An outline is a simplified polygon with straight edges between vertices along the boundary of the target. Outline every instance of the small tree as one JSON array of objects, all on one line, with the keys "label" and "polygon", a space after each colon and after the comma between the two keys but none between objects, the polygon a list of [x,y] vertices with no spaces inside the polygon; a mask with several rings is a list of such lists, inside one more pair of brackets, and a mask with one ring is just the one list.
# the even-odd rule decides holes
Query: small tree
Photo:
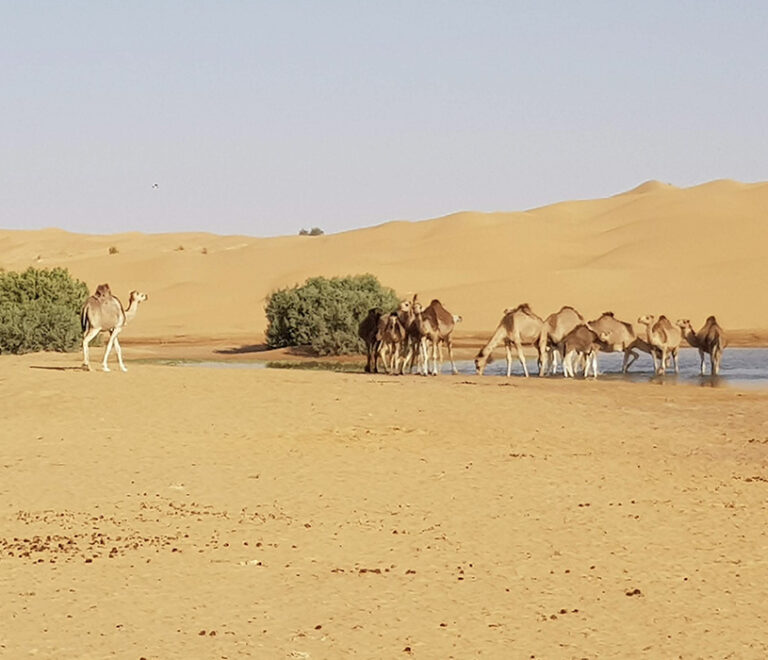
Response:
[{"label": "small tree", "polygon": [[72,278],[67,270],[62,268],[46,269],[30,268],[21,273],[14,272],[0,273],[0,353],[23,353],[40,350],[51,350],[64,351],[73,349],[78,343],[81,333],[79,313],[88,295],[88,289],[85,283]]},{"label": "small tree", "polygon": [[315,236],[324,235],[324,231],[318,227],[314,227],[309,230],[302,228],[299,232],[299,236]]},{"label": "small tree", "polygon": [[268,323],[266,334],[268,346],[275,347],[310,345],[319,355],[346,354],[362,351],[362,343],[357,333],[359,323],[371,307],[376,307],[388,311],[397,307],[398,300],[394,291],[381,285],[375,276],[367,274],[340,278],[313,277],[307,280],[304,285],[275,291],[268,296],[265,309]]}]

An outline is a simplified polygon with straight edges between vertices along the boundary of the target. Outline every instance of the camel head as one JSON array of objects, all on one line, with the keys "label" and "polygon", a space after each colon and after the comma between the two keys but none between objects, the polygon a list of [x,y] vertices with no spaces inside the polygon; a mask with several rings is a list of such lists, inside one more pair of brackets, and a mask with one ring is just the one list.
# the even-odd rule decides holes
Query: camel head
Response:
[{"label": "camel head", "polygon": [[647,314],[647,315],[639,317],[637,323],[643,325],[652,326],[656,320],[656,317],[652,314]]},{"label": "camel head", "polygon": [[483,375],[485,367],[493,361],[491,354],[490,352],[485,356],[481,350],[475,358],[474,361],[475,366],[477,375]]},{"label": "camel head", "polygon": [[463,319],[461,315],[453,314],[452,316],[454,323],[458,323],[463,321]]},{"label": "camel head", "polygon": [[401,301],[398,307],[398,311],[407,314],[409,313],[412,307],[412,305],[411,301],[407,300],[402,300],[404,301]]},{"label": "camel head", "polygon": [[413,312],[418,315],[422,314],[423,310],[423,308],[420,302],[414,300],[412,308],[413,308]]},{"label": "camel head", "polygon": [[680,319],[676,321],[676,325],[681,328],[684,332],[689,332],[693,334],[697,334],[696,333],[689,319]]},{"label": "camel head", "polygon": [[129,307],[134,303],[139,303],[147,300],[149,295],[138,291],[134,290],[129,293]]}]

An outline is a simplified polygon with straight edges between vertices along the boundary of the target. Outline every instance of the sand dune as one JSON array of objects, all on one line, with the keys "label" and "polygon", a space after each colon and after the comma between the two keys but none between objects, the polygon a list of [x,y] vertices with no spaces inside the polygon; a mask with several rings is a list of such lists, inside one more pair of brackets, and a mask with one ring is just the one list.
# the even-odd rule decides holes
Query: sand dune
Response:
[{"label": "sand dune", "polygon": [[605,199],[564,202],[523,212],[505,213],[464,212],[422,222],[390,222],[380,226],[319,237],[260,238],[193,233],[147,235],[134,233],[99,236],[71,234],[57,229],[38,231],[0,231],[0,264],[7,269],[64,266],[92,288],[105,280],[123,297],[132,287],[148,291],[151,300],[125,338],[242,337],[258,340],[265,330],[264,298],[276,288],[302,283],[307,277],[373,273],[403,296],[418,291],[423,298],[440,297],[448,308],[464,316],[463,333],[480,334],[491,331],[504,308],[527,300],[542,317],[564,304],[576,305],[589,318],[609,308],[628,320],[648,312],[692,319],[696,325],[713,312],[730,329],[768,330],[768,307],[753,304],[751,292],[756,283],[768,280],[768,263],[763,254],[768,238],[765,210],[768,206],[768,185],[721,180],[685,189],[654,181]]}]

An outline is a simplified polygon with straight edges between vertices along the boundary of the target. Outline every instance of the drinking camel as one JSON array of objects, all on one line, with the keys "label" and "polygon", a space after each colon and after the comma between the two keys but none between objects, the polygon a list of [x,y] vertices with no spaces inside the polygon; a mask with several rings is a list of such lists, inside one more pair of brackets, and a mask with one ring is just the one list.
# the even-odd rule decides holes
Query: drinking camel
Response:
[{"label": "drinking camel", "polygon": [[[490,362],[493,349],[503,341],[506,349],[507,371],[507,377],[511,376],[512,362],[512,347],[514,346],[517,352],[517,356],[521,363],[526,377],[530,376],[528,370],[523,349],[524,346],[534,346],[539,348],[539,340],[542,332],[543,320],[534,313],[528,304],[524,303],[512,309],[506,309],[504,315],[491,338],[475,357],[475,365],[477,374],[481,376],[486,366]],[[541,364],[541,355],[539,355],[539,364]]]}]

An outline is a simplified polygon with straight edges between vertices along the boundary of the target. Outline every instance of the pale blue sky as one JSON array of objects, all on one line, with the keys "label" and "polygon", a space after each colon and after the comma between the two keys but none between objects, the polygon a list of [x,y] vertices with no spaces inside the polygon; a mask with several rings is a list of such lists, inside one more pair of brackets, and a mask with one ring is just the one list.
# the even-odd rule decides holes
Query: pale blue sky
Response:
[{"label": "pale blue sky", "polygon": [[77,232],[194,231],[261,236],[292,234],[315,225],[331,233],[397,219],[424,219],[462,210],[521,210],[567,199],[609,196],[654,177],[683,187],[718,178],[768,181],[768,2],[666,2],[360,1],[144,2],[0,1],[0,228],[58,227]]}]

